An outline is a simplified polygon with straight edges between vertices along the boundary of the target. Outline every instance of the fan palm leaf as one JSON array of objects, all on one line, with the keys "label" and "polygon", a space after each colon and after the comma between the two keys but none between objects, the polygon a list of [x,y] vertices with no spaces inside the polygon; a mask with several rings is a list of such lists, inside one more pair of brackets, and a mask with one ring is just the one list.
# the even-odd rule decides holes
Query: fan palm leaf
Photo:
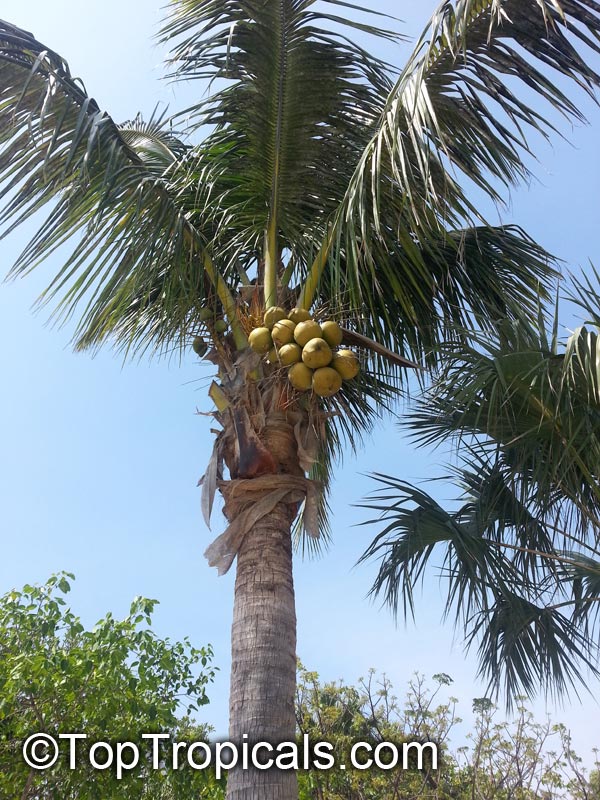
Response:
[{"label": "fan palm leaf", "polygon": [[449,347],[444,354],[446,365],[403,424],[421,446],[448,441],[456,442],[462,460],[453,477],[462,490],[462,502],[455,511],[446,511],[425,491],[388,476],[376,476],[385,486],[367,506],[380,515],[369,522],[385,525],[362,558],[380,558],[380,568],[372,590],[396,612],[414,613],[414,586],[425,577],[427,568],[438,563],[442,582],[447,587],[446,608],[464,632],[467,648],[477,644],[481,673],[496,690],[502,681],[508,702],[522,691],[533,695],[540,686],[557,693],[582,680],[584,666],[598,674],[598,627],[600,556],[600,414],[598,330],[577,328],[561,347],[555,336],[521,318],[501,323],[496,334],[473,334],[471,347],[457,351]]}]

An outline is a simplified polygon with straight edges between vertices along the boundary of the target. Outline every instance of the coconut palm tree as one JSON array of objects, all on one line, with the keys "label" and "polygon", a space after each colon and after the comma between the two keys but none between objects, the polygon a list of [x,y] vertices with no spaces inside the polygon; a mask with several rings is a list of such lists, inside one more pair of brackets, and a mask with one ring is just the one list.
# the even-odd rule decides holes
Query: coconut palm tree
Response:
[{"label": "coconut palm tree", "polygon": [[[0,218],[7,233],[45,208],[47,217],[14,266],[13,275],[26,273],[59,247],[65,263],[43,296],[63,319],[76,315],[75,346],[83,350],[110,343],[130,354],[151,350],[167,353],[193,345],[217,368],[210,392],[220,430],[203,483],[203,506],[207,517],[218,489],[230,527],[207,551],[210,562],[224,572],[237,559],[232,642],[230,736],[285,741],[294,737],[295,619],[292,567],[292,538],[317,546],[326,539],[327,486],[333,464],[346,442],[354,447],[402,390],[410,370],[436,365],[436,344],[457,337],[458,326],[486,329],[516,306],[534,317],[539,286],[544,292],[556,271],[551,258],[518,227],[489,225],[473,200],[473,190],[497,202],[506,188],[529,176],[530,135],[553,132],[544,110],[580,119],[576,104],[560,89],[559,75],[592,94],[600,80],[586,58],[599,50],[600,10],[592,0],[465,0],[442,3],[402,69],[395,69],[365,48],[401,42],[392,19],[342,0],[172,0],[161,36],[172,47],[168,70],[175,81],[198,82],[198,101],[174,117],[116,123],[85,91],[62,57],[10,23],[0,25],[0,176],[5,204]],[[228,785],[228,798],[294,799],[297,789],[293,771],[233,770]],[[325,338],[328,346],[305,343],[293,326],[307,315],[338,324],[311,329],[313,339]],[[273,340],[283,345],[291,330],[299,348],[267,350]],[[307,364],[288,376],[287,367],[300,353]],[[275,332],[255,329],[272,326],[282,313],[288,320]]]},{"label": "coconut palm tree", "polygon": [[507,702],[524,693],[531,696],[542,688],[558,694],[581,680],[584,666],[599,678],[600,591],[600,296],[591,279],[582,279],[571,294],[588,311],[589,325],[576,329],[562,345],[558,340],[558,319],[549,335],[542,319],[536,326],[526,319],[500,320],[495,334],[476,333],[462,350],[447,348],[442,369],[402,424],[421,446],[451,441],[458,447],[459,462],[451,474],[461,499],[448,511],[424,489],[388,476],[376,476],[382,485],[367,506],[379,512],[378,524],[385,524],[362,558],[380,558],[379,571],[371,592],[382,597],[395,613],[414,614],[414,588],[434,565],[446,590],[446,615],[453,615],[464,634],[467,649],[477,642],[480,673],[496,690],[503,679]]}]

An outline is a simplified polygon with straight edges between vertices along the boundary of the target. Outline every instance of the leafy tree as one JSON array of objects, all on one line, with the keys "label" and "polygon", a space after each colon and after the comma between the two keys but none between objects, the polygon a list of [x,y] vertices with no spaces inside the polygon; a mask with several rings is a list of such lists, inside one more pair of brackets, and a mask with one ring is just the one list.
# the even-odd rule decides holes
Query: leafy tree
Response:
[{"label": "leafy tree", "polygon": [[[0,218],[9,231],[50,204],[49,216],[17,262],[12,275],[24,274],[75,235],[77,243],[43,297],[67,318],[77,311],[76,347],[95,348],[109,341],[129,353],[194,346],[218,368],[211,392],[221,429],[203,486],[203,506],[208,515],[218,487],[231,526],[209,550],[210,561],[225,571],[237,556],[229,735],[285,741],[294,734],[295,620],[292,568],[292,527],[302,505],[308,545],[326,539],[327,482],[345,442],[355,446],[403,388],[407,367],[436,364],[435,345],[457,335],[456,323],[486,329],[516,306],[535,317],[538,285],[544,290],[555,273],[549,255],[517,227],[488,225],[471,200],[473,186],[496,201],[505,187],[529,176],[530,135],[554,130],[544,111],[581,118],[575,103],[560,88],[562,76],[592,93],[600,79],[585,57],[599,48],[600,14],[593,0],[464,0],[442,3],[402,70],[396,70],[363,48],[359,37],[398,42],[385,16],[338,0],[172,0],[161,38],[173,45],[170,72],[174,80],[210,81],[210,91],[178,117],[116,124],[72,77],[63,58],[8,22],[0,26],[0,178],[6,203]],[[266,361],[248,347],[249,338],[262,351],[272,335],[252,332],[274,318],[278,303],[289,316],[292,306],[340,323],[343,345],[358,348],[362,370],[341,386],[336,373],[353,374],[353,355],[316,377],[300,367],[305,392],[293,388],[282,362],[298,357],[274,350]],[[229,781],[228,798],[296,798],[295,774],[236,770]]]},{"label": "leafy tree", "polygon": [[322,683],[317,674],[300,669],[297,708],[299,730],[310,734],[312,740],[327,740],[333,744],[340,763],[351,764],[348,755],[350,744],[361,740],[376,744],[383,741],[435,741],[439,748],[438,770],[430,771],[392,769],[302,771],[299,776],[301,800],[410,800],[415,797],[429,800],[593,800],[595,773],[588,773],[572,747],[567,728],[548,719],[543,724],[536,721],[521,697],[517,702],[516,712],[511,720],[500,719],[498,710],[488,698],[473,700],[474,726],[463,746],[456,748],[453,741],[460,732],[459,702],[454,698],[442,699],[442,693],[452,682],[448,675],[435,675],[433,691],[421,675],[412,676],[402,700],[396,697],[389,679],[371,674],[354,687],[341,682]]},{"label": "leafy tree", "polygon": [[589,793],[585,800],[597,800],[597,798],[600,798],[600,770],[596,769],[592,773],[590,777],[589,788]]},{"label": "leafy tree", "polygon": [[[102,800],[136,798],[170,800],[176,790],[191,796],[210,798],[211,776],[202,772],[143,769],[143,762],[118,780],[115,769],[94,770],[85,754],[93,742],[136,742],[145,758],[151,746],[140,737],[144,733],[171,733],[174,740],[206,738],[209,731],[202,727],[192,730],[180,717],[183,710],[194,711],[209,701],[205,689],[214,676],[211,647],[195,649],[187,639],[179,643],[161,639],[149,628],[156,601],[136,597],[126,618],[118,621],[109,613],[89,631],[65,604],[64,595],[68,593],[73,576],[65,573],[51,577],[44,586],[26,586],[20,591],[11,591],[0,599],[0,797],[23,800]],[[22,756],[22,745],[30,735],[42,732],[57,738],[61,733],[85,733],[88,739],[79,745],[76,770],[68,768],[68,742],[62,741],[60,760],[46,772],[29,769]]]},{"label": "leafy tree", "polygon": [[[333,745],[337,764],[345,764],[347,768],[324,771],[314,769],[299,773],[300,800],[376,800],[383,797],[395,800],[402,798],[437,796],[443,784],[449,791],[455,781],[453,760],[446,760],[445,753],[450,733],[459,720],[455,715],[455,700],[435,705],[439,689],[452,681],[445,675],[435,676],[438,686],[434,692],[428,691],[421,676],[417,676],[409,682],[407,695],[403,705],[393,693],[393,688],[385,675],[378,680],[373,670],[357,687],[338,682],[322,683],[317,673],[301,669],[299,674],[296,707],[299,734],[310,736],[311,741],[327,741]],[[426,769],[420,772],[414,767],[405,771],[400,767],[390,770],[374,768],[366,770],[351,769],[350,749],[356,742],[367,742],[374,748],[382,742],[394,742],[399,748],[411,741],[433,741],[441,748],[439,770]]]}]

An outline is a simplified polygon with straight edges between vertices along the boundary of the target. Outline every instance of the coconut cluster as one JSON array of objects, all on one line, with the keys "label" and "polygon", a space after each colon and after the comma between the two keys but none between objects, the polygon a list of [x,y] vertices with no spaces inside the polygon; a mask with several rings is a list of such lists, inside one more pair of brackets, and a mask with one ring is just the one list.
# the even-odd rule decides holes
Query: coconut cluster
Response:
[{"label": "coconut cluster", "polygon": [[347,349],[338,349],[344,337],[339,326],[334,320],[327,320],[319,325],[305,309],[295,308],[288,312],[280,307],[271,307],[265,312],[263,326],[253,329],[249,336],[249,344],[254,351],[265,356],[268,363],[288,367],[288,378],[292,386],[299,391],[313,390],[319,397],[331,397],[340,390],[343,380],[352,380],[359,373],[359,361],[355,353]]},{"label": "coconut cluster", "polygon": [[[212,336],[216,335],[223,335],[229,328],[228,322],[224,319],[218,316],[215,309],[204,306],[199,309],[198,317],[199,321],[208,329]],[[192,347],[195,353],[201,358],[205,356],[208,351],[209,346],[203,336],[198,335],[193,338]]]}]

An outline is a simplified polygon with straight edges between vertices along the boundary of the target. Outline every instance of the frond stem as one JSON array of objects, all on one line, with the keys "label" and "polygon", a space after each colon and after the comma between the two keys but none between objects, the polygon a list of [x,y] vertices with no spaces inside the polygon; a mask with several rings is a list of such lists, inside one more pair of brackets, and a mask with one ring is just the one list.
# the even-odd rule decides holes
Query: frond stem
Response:
[{"label": "frond stem", "polygon": [[231,326],[236,347],[240,350],[245,349],[248,345],[248,341],[244,331],[240,324],[237,313],[237,307],[234,299],[225,281],[216,268],[212,260],[206,251],[203,258],[203,264],[205,272],[215,288],[222,304],[227,318]]},{"label": "frond stem", "polygon": [[277,225],[277,215],[273,208],[268,228],[265,234],[265,258],[264,287],[265,307],[269,308],[277,305],[277,268],[279,259],[278,248]]},{"label": "frond stem", "polygon": [[547,606],[545,610],[550,611],[554,611],[566,607],[578,604],[589,604],[593,603],[600,602],[600,597],[590,597],[577,600],[573,600],[565,601],[561,603],[549,606]]},{"label": "frond stem", "polygon": [[489,545],[500,549],[505,548],[533,555],[560,563],[570,566],[578,567],[582,565],[574,560],[561,556],[555,552],[551,553],[523,547],[510,544],[506,542],[497,542],[487,539],[486,541]]},{"label": "frond stem", "polygon": [[301,292],[297,305],[306,310],[310,310],[316,292],[325,267],[334,237],[337,231],[337,227],[341,218],[339,212],[335,221],[328,227],[328,232],[308,273]]},{"label": "frond stem", "polygon": [[275,129],[274,155],[270,213],[268,226],[265,237],[265,266],[264,285],[265,305],[267,309],[277,304],[277,282],[279,262],[278,229],[279,207],[279,192],[283,122],[284,96],[286,77],[286,51],[287,43],[286,28],[287,24],[285,2],[280,1],[280,10],[279,21],[280,27],[278,39],[278,74],[275,86],[277,113]]},{"label": "frond stem", "polygon": [[356,332],[341,328],[345,341],[349,343],[364,347],[403,367],[421,370],[425,369],[417,363],[403,357],[375,341],[363,335]]}]

